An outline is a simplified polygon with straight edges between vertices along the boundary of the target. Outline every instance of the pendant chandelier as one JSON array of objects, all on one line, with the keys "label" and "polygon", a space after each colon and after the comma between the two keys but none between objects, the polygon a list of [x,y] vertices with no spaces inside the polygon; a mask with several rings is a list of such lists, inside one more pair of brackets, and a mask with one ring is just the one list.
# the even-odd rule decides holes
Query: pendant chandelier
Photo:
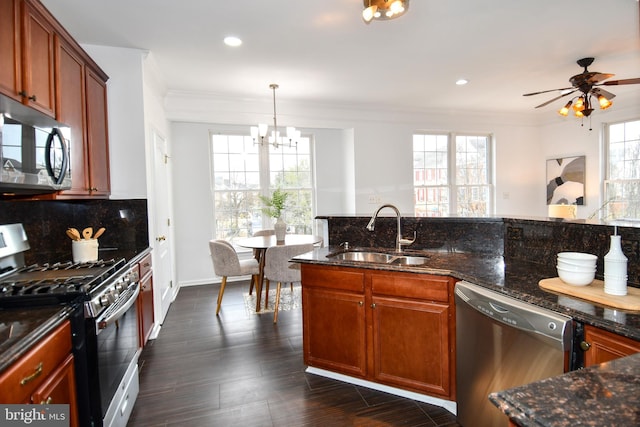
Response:
[{"label": "pendant chandelier", "polygon": [[273,92],[273,128],[267,138],[267,135],[269,130],[267,124],[259,124],[250,128],[251,135],[255,144],[259,143],[260,145],[269,144],[276,148],[283,146],[290,147],[297,146],[298,140],[300,138],[301,132],[293,127],[286,127],[286,135],[280,135],[280,131],[278,129],[276,111],[276,102],[275,93],[279,86],[278,84],[273,83],[268,86]]},{"label": "pendant chandelier", "polygon": [[367,24],[374,20],[387,20],[394,19],[404,14],[408,8],[409,0],[364,0],[364,4],[365,8],[362,13],[362,17]]}]

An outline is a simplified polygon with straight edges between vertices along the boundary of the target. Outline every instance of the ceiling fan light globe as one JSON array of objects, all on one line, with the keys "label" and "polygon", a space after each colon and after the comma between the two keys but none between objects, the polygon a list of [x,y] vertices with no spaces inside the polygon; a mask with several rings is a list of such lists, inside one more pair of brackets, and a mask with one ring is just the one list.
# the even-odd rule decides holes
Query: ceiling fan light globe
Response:
[{"label": "ceiling fan light globe", "polygon": [[563,116],[567,116],[569,111],[570,110],[566,107],[562,107],[558,112],[559,114]]},{"label": "ceiling fan light globe", "polygon": [[608,108],[612,105],[612,102],[605,98],[605,97],[601,95],[598,97],[598,101],[601,109],[604,110]]},{"label": "ceiling fan light globe", "polygon": [[375,6],[370,6],[364,9],[362,13],[363,18],[366,23],[369,23],[376,15],[378,7],[374,5]]}]

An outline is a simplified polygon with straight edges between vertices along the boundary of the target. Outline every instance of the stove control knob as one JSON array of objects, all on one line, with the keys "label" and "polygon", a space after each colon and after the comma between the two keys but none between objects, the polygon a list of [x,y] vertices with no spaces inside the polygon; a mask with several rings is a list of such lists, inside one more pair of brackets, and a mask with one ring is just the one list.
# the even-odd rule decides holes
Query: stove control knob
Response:
[{"label": "stove control knob", "polygon": [[115,290],[119,293],[121,293],[125,288],[125,284],[122,282],[117,282],[115,286]]},{"label": "stove control knob", "polygon": [[104,293],[99,299],[100,305],[104,307],[108,306],[110,303],[110,301],[109,294]]}]

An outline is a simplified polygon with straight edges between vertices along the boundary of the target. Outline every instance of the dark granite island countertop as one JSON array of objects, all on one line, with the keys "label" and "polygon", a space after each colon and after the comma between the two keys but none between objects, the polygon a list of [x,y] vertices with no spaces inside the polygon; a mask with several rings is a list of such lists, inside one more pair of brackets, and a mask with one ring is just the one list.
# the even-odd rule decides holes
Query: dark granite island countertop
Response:
[{"label": "dark granite island countertop", "polygon": [[524,427],[534,426],[538,427],[593,426],[627,427],[640,425],[640,353],[630,356],[526,385],[490,394],[489,400],[517,424]]},{"label": "dark granite island countertop", "polygon": [[[501,256],[493,256],[480,254],[438,251],[405,251],[405,255],[423,255],[428,257],[428,263],[423,266],[394,265],[356,261],[345,261],[334,258],[329,255],[345,251],[340,247],[331,246],[317,249],[312,252],[295,257],[294,261],[301,263],[380,270],[409,272],[425,274],[448,275],[461,280],[465,280],[517,299],[567,315],[578,321],[636,340],[640,341],[640,313],[615,313],[607,308],[568,296],[555,294],[541,289],[538,284],[541,279],[558,276],[554,265],[546,267],[538,264],[521,261],[511,262],[506,260]],[[389,248],[351,248],[352,251],[365,250],[379,252],[390,252]]]}]

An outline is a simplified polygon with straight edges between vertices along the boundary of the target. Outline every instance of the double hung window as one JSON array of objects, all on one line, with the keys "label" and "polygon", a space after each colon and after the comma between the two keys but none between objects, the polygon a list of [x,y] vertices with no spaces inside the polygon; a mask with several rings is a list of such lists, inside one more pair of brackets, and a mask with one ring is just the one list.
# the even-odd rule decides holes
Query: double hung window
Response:
[{"label": "double hung window", "polygon": [[313,205],[312,138],[303,136],[292,146],[255,143],[251,137],[245,135],[211,134],[212,170],[212,188],[214,200],[216,238],[233,242],[239,239],[252,236],[255,231],[270,228],[275,220],[263,213],[264,205],[259,196],[269,196],[278,187],[289,194],[283,220],[287,223],[289,233],[312,234]]},{"label": "double hung window", "polygon": [[421,217],[456,215],[469,216],[485,215],[493,212],[492,193],[493,193],[491,155],[491,135],[466,135],[450,133],[425,133],[413,135],[413,164],[414,207],[416,216]]},{"label": "double hung window", "polygon": [[603,220],[620,219],[636,220],[640,219],[640,120],[636,120],[605,125],[606,173],[604,184],[604,206],[599,212]]}]

